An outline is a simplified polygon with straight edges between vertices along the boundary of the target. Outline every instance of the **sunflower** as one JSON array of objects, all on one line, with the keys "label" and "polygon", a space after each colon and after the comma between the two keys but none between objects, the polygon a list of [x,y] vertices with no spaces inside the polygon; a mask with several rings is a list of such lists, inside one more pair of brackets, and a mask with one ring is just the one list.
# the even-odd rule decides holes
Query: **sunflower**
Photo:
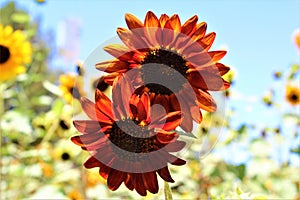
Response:
[{"label": "sunflower", "polygon": [[70,104],[72,103],[73,99],[74,98],[79,100],[81,96],[85,95],[84,91],[83,90],[82,85],[80,81],[80,77],[76,75],[70,73],[66,74],[60,75],[59,79],[61,84],[59,87],[63,93],[62,95],[66,102],[67,102]]},{"label": "sunflower", "polygon": [[226,55],[226,51],[209,51],[216,36],[214,32],[206,34],[207,23],[203,22],[197,24],[198,19],[197,15],[190,18],[182,26],[179,17],[176,13],[170,17],[164,13],[159,18],[149,10],[143,23],[133,15],[126,14],[125,19],[129,29],[122,28],[118,28],[117,32],[120,38],[125,45],[113,44],[104,47],[104,50],[116,58],[114,59],[96,64],[96,68],[102,71],[109,73],[104,80],[111,85],[116,77],[120,74],[129,72],[134,86],[140,94],[144,92],[148,93],[151,99],[151,104],[161,104],[167,112],[180,111],[185,115],[180,126],[186,131],[192,131],[192,124],[193,120],[200,124],[202,118],[201,109],[211,112],[216,111],[217,106],[215,102],[208,91],[218,91],[228,89],[230,84],[221,77],[228,72],[230,68],[218,62],[222,58]]},{"label": "sunflower", "polygon": [[294,32],[293,37],[294,42],[299,51],[300,51],[300,29],[296,29]]},{"label": "sunflower", "polygon": [[74,125],[79,132],[84,134],[70,138],[74,143],[82,147],[82,149],[93,153],[83,165],[87,168],[99,167],[99,173],[107,182],[108,188],[114,191],[124,182],[125,186],[131,190],[135,189],[140,195],[145,196],[147,192],[158,193],[157,172],[163,180],[170,182],[174,182],[168,169],[168,163],[175,165],[184,165],[185,161],[169,153],[170,152],[178,152],[185,146],[185,142],[177,140],[178,136],[173,130],[181,123],[181,111],[171,112],[163,116],[157,116],[151,112],[150,101],[148,94],[144,93],[140,96],[133,94],[133,89],[129,83],[129,78],[125,75],[120,75],[113,84],[112,102],[106,95],[96,88],[95,97],[95,104],[86,98],[82,97],[81,102],[82,108],[91,120],[75,120]]},{"label": "sunflower", "polygon": [[13,28],[11,26],[7,26],[3,27],[0,23],[0,81],[5,81],[13,78],[17,75],[25,72],[24,64],[27,64],[31,62],[31,58],[32,50],[31,45],[26,39],[25,35],[19,30],[13,31]]},{"label": "sunflower", "polygon": [[290,85],[287,85],[286,88],[286,96],[285,94],[286,98],[287,102],[288,102],[292,105],[295,106],[300,104],[300,91],[299,87],[294,86]]}]

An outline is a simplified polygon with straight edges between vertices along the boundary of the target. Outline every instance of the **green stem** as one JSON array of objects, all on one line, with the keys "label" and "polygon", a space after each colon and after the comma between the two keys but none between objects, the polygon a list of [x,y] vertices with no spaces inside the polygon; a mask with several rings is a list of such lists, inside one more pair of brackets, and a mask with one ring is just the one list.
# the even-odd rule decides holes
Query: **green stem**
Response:
[{"label": "green stem", "polygon": [[173,200],[172,193],[170,188],[168,182],[165,181],[164,184],[164,188],[165,200]]}]

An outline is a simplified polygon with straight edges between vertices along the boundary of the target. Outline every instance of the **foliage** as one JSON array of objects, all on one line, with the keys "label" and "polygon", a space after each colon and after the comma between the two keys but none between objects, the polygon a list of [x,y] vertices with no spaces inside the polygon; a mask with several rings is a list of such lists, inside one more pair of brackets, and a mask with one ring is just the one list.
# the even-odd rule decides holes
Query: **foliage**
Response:
[{"label": "foliage", "polygon": [[[81,164],[87,156],[77,146],[72,144],[69,137],[77,133],[72,124],[73,115],[81,113],[74,98],[74,107],[65,101],[57,85],[59,74],[48,68],[50,50],[42,36],[39,23],[32,20],[30,15],[25,11],[17,8],[13,2],[9,2],[0,9],[2,25],[10,25],[16,30],[22,30],[27,36],[33,47],[32,63],[28,65],[26,73],[13,80],[0,84],[0,94],[1,162],[1,194],[3,199],[45,198],[64,199],[86,199],[121,198],[132,199],[141,198],[134,192],[130,192],[122,186],[120,190],[113,192],[108,190],[104,180],[99,176],[97,170],[85,170]],[[300,151],[299,141],[300,137],[299,132],[300,121],[299,116],[299,105],[294,106],[285,101],[283,90],[273,88],[260,98],[268,109],[280,114],[280,123],[272,126],[259,127],[244,121],[237,127],[233,125],[235,110],[230,108],[226,113],[223,132],[227,136],[219,138],[213,131],[222,126],[221,120],[217,114],[204,114],[204,120],[194,138],[189,138],[190,144],[183,155],[188,161],[187,166],[180,168],[171,168],[175,183],[166,186],[167,199],[171,199],[171,191],[174,199],[247,199],[260,200],[273,198],[300,199],[299,163]],[[287,72],[276,72],[274,77],[276,85],[286,85],[299,79],[299,62],[288,67]],[[219,152],[229,148],[238,151],[246,151],[250,155],[248,160],[237,163],[226,160],[220,156]],[[273,155],[275,147],[280,150],[281,145],[289,150],[289,158],[282,161],[275,160]],[[165,191],[161,190],[157,195],[149,194],[146,199],[161,199]],[[229,102],[235,92],[234,86],[230,91],[225,94]],[[207,151],[202,146],[207,143],[209,147]],[[159,181],[160,187],[165,183]],[[233,74],[229,79],[234,80]],[[214,150],[210,152],[213,146]]]}]

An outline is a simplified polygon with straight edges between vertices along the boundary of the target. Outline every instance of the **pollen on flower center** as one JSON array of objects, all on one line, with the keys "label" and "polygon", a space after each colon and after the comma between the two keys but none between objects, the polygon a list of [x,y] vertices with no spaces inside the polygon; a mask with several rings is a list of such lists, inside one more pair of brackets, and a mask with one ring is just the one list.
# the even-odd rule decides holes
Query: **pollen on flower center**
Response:
[{"label": "pollen on flower center", "polygon": [[0,45],[0,64],[4,63],[8,60],[10,56],[10,52],[8,48],[4,46]]},{"label": "pollen on flower center", "polygon": [[[147,55],[144,59],[142,63],[141,71],[142,71],[141,75],[146,87],[150,90],[149,91],[154,93],[159,94],[169,95],[180,90],[184,84],[184,80],[179,78],[177,72],[179,72],[182,76],[187,77],[186,71],[190,68],[186,64],[186,62],[184,58],[176,53],[168,50],[160,49],[155,49],[149,51]],[[171,82],[173,87],[172,86],[173,92],[168,88],[160,84],[166,81]],[[170,68],[162,67],[158,70],[155,68],[153,69],[152,65],[164,65]],[[157,83],[151,83],[154,76],[156,81],[157,79]]]},{"label": "pollen on flower center", "polygon": [[111,132],[109,136],[109,140],[115,145],[119,148],[129,153],[146,153],[151,152],[155,150],[155,146],[154,144],[155,140],[155,136],[153,136],[151,130],[150,130],[145,126],[139,126],[139,121],[128,119],[124,119],[126,120],[119,121],[114,123],[112,127]]}]

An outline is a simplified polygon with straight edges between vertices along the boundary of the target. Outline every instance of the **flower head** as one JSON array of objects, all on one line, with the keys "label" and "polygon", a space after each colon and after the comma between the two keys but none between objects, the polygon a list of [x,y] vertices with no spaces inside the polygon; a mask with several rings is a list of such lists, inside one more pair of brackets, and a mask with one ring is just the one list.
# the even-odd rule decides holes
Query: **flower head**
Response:
[{"label": "flower head", "polygon": [[96,65],[97,69],[110,73],[104,78],[108,84],[112,84],[115,78],[121,74],[130,72],[130,77],[133,81],[133,84],[139,95],[144,92],[148,93],[151,99],[151,105],[158,104],[162,105],[167,112],[178,111],[182,111],[184,115],[182,122],[180,126],[186,131],[190,132],[192,129],[192,121],[201,122],[202,118],[200,108],[210,112],[216,111],[216,104],[208,91],[217,91],[226,89],[231,85],[221,77],[229,71],[229,68],[218,61],[225,56],[226,51],[208,51],[212,45],[216,35],[215,33],[206,33],[207,24],[203,22],[197,24],[198,18],[196,15],[188,19],[182,26],[179,16],[176,14],[170,17],[164,14],[159,18],[150,11],[146,14],[144,24],[132,14],[126,14],[125,18],[129,29],[121,28],[116,29],[118,34],[125,46],[117,44],[108,45],[103,49],[116,58],[110,61],[101,62]]},{"label": "flower head", "polygon": [[158,173],[163,180],[170,182],[174,182],[169,172],[167,164],[170,163],[174,165],[182,165],[186,162],[168,152],[178,152],[185,146],[185,142],[177,140],[178,136],[174,131],[181,121],[181,112],[171,112],[166,115],[158,116],[151,112],[150,99],[147,93],[144,93],[140,96],[136,95],[129,83],[130,81],[126,75],[122,75],[115,80],[113,86],[112,101],[107,97],[100,90],[96,89],[95,98],[95,103],[83,97],[81,100],[82,108],[91,120],[75,120],[74,124],[78,131],[84,134],[70,138],[74,143],[82,147],[82,149],[87,151],[92,152],[92,156],[83,164],[87,168],[99,167],[100,174],[107,182],[109,189],[117,190],[123,181],[127,188],[131,190],[135,189],[140,195],[145,196],[147,190],[152,193],[158,193],[158,185],[156,173]]},{"label": "flower head", "polygon": [[294,106],[299,105],[300,103],[300,91],[299,87],[290,85],[287,85],[286,88],[286,93],[285,95],[287,102]]},{"label": "flower head", "polygon": [[31,62],[31,58],[32,50],[31,45],[26,39],[25,35],[19,30],[13,31],[13,28],[10,26],[4,26],[0,23],[0,82],[8,80],[13,78],[17,75],[25,72],[24,64],[27,64]]},{"label": "flower head", "polygon": [[85,95],[85,94],[83,90],[81,82],[79,80],[79,76],[69,73],[67,74],[60,75],[59,79],[61,84],[60,85],[59,87],[63,93],[63,97],[67,103],[71,104],[74,98],[79,100],[81,96]]}]

